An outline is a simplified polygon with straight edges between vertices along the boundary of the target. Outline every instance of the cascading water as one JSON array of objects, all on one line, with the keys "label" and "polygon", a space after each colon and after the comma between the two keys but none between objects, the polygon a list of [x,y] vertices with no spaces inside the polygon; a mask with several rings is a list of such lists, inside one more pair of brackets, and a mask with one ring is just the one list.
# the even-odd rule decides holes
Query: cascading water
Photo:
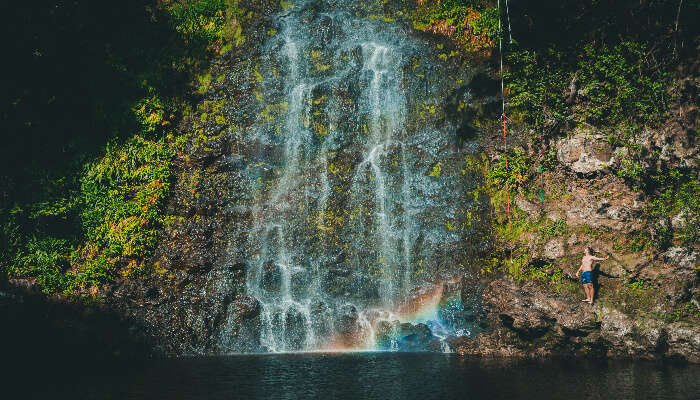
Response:
[{"label": "cascading water", "polygon": [[[447,335],[459,324],[445,328],[435,304],[442,298],[445,282],[456,280],[470,247],[479,247],[469,218],[478,205],[462,165],[465,157],[455,144],[454,125],[439,114],[446,95],[460,83],[461,77],[444,77],[439,61],[421,61],[430,55],[427,45],[412,38],[401,25],[358,16],[355,6],[332,2],[300,1],[276,19],[277,31],[272,33],[254,70],[257,86],[255,93],[259,111],[256,121],[239,134],[247,165],[244,178],[252,197],[248,205],[252,222],[243,233],[247,241],[241,253],[248,265],[247,292],[260,303],[258,348],[262,351],[304,351],[337,348],[376,349],[397,347],[390,337],[400,326],[395,321],[426,321],[435,335]],[[416,313],[432,305],[432,311],[422,316]]]}]

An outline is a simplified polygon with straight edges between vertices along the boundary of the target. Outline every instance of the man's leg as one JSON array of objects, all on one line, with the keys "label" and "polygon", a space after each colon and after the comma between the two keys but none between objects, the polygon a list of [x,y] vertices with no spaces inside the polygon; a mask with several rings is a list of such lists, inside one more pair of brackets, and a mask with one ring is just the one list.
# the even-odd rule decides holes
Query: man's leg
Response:
[{"label": "man's leg", "polygon": [[585,285],[584,284],[587,297],[587,301],[592,304],[593,300],[593,291],[592,284],[589,283]]}]

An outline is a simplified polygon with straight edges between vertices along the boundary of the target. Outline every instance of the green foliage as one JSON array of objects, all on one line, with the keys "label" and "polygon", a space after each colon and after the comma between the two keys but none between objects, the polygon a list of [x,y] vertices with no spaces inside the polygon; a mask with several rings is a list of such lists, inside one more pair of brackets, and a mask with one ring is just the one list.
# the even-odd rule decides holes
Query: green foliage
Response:
[{"label": "green foliage", "polygon": [[529,260],[530,262],[529,254],[524,254],[514,257],[512,261],[508,260],[502,260],[502,269],[510,276],[517,281],[522,281],[527,280],[531,272],[529,266]]},{"label": "green foliage", "polygon": [[623,285],[616,293],[613,300],[618,307],[624,312],[631,315],[636,315],[650,309],[652,305],[656,303],[659,294],[657,289],[651,281],[642,280]]},{"label": "green foliage", "polygon": [[676,322],[684,320],[692,321],[696,323],[700,322],[700,309],[696,305],[691,302],[680,305],[670,312],[662,315],[666,321],[671,322]]},{"label": "green foliage", "polygon": [[633,116],[636,123],[654,122],[666,109],[666,104],[664,94],[667,87],[665,76],[661,72],[653,70],[650,65],[646,64],[645,56],[647,52],[646,45],[638,42],[626,41],[614,46],[603,46],[595,49],[590,43],[584,46],[582,55],[578,59],[578,77],[583,95],[583,101],[574,111],[585,121],[601,126],[605,124],[615,125]]},{"label": "green foliage", "polygon": [[557,237],[563,236],[567,234],[568,228],[565,218],[560,218],[555,221],[551,221],[548,217],[545,225],[539,227],[538,231],[542,240],[547,240],[552,238]]},{"label": "green foliage", "polygon": [[517,149],[506,156],[505,155],[491,166],[488,170],[486,176],[489,185],[495,187],[503,187],[504,190],[507,182],[510,190],[515,190],[525,185],[530,177],[532,165],[531,160],[521,150]]},{"label": "green foliage", "polygon": [[529,267],[530,258],[529,254],[524,254],[514,257],[512,262],[508,259],[496,257],[491,258],[488,262],[481,267],[480,273],[485,276],[490,276],[498,274],[505,274],[513,278],[514,280],[519,281],[527,280],[531,271]]},{"label": "green foliage", "polygon": [[491,48],[498,39],[499,32],[498,27],[498,9],[494,7],[484,7],[481,1],[463,0],[447,0],[434,2],[424,1],[411,15],[415,29],[444,34],[464,46],[466,51],[476,51]]},{"label": "green foliage", "polygon": [[144,98],[137,102],[132,110],[139,126],[139,132],[150,137],[157,137],[162,136],[163,132],[169,127],[177,111],[174,105],[165,103],[162,99],[155,95],[149,98]]},{"label": "green foliage", "polygon": [[643,231],[635,231],[627,237],[627,241],[626,246],[622,249],[626,249],[633,252],[638,252],[644,250],[648,248],[652,245],[652,241],[648,233]]},{"label": "green foliage", "polygon": [[623,129],[629,121],[639,124],[655,122],[666,110],[667,102],[664,96],[668,83],[664,73],[646,61],[646,44],[638,42],[626,41],[616,45],[600,45],[597,49],[590,44],[585,44],[573,60],[570,53],[555,47],[544,49],[523,49],[515,48],[507,54],[508,70],[504,75],[509,93],[510,104],[523,115],[526,122],[540,129],[554,120],[571,120],[589,123],[609,129]]},{"label": "green foliage", "polygon": [[[19,242],[22,238],[19,218],[4,225],[4,233],[10,240],[3,256],[5,266],[12,277],[35,277],[45,292],[72,291],[101,285],[112,280],[116,275],[115,263],[126,258],[137,259],[147,256],[156,244],[158,226],[162,223],[161,209],[164,199],[168,196],[171,179],[170,162],[175,153],[163,139],[156,141],[135,136],[126,142],[109,146],[104,157],[86,167],[81,180],[80,190],[69,199],[62,198],[53,202],[43,202],[31,206],[32,212],[27,213],[17,207],[10,213],[24,218],[33,234],[25,245]],[[74,241],[58,237],[48,229],[42,229],[41,221],[47,218],[67,218],[77,212],[85,236]]]},{"label": "green foliage", "polygon": [[571,295],[575,294],[579,289],[577,282],[571,280],[560,267],[550,264],[537,265],[530,260],[530,255],[526,253],[514,257],[512,262],[507,259],[493,257],[487,264],[482,266],[480,273],[486,276],[502,273],[519,282],[533,281],[551,288],[557,293],[567,293]]},{"label": "green foliage", "polygon": [[45,291],[56,291],[61,290],[69,284],[69,280],[63,273],[69,265],[69,255],[67,252],[70,248],[68,242],[65,240],[48,237],[38,238],[34,237],[29,240],[26,247],[17,254],[14,265],[9,271],[12,276],[36,276],[38,282]]},{"label": "green foliage", "polygon": [[183,34],[190,43],[202,43],[208,46],[212,46],[222,53],[229,50],[234,46],[241,46],[246,40],[242,29],[241,20],[248,15],[240,6],[238,0],[197,0],[177,3],[170,11],[177,31]]},{"label": "green foliage", "polygon": [[595,227],[588,225],[583,225],[582,228],[583,235],[591,238],[596,240],[602,238],[605,234],[609,233],[609,228],[605,227]]},{"label": "green foliage", "polygon": [[54,289],[62,289],[67,293],[73,293],[77,290],[82,289],[87,289],[100,286],[111,281],[115,278],[116,274],[114,263],[109,260],[105,255],[101,254],[84,261],[74,267],[68,274],[63,277],[63,287]]},{"label": "green foliage", "polygon": [[136,136],[121,146],[108,148],[107,153],[100,161],[89,167],[82,180],[81,191],[82,200],[86,206],[81,215],[88,239],[104,250],[106,256],[142,257],[156,245],[156,233],[155,229],[160,221],[160,209],[169,191],[171,173],[169,164],[175,153],[163,140],[151,141]]},{"label": "green foliage", "polygon": [[473,33],[479,36],[484,36],[494,43],[498,40],[500,33],[498,29],[498,18],[499,16],[497,8],[492,7],[483,9],[480,14],[480,17],[470,22],[470,26],[473,28]]},{"label": "green foliage", "polygon": [[640,184],[647,176],[647,172],[643,165],[640,161],[630,158],[626,158],[621,160],[620,166],[615,170],[615,174],[620,177],[625,179],[630,182],[632,182],[632,186],[635,191],[638,191],[640,188]]},{"label": "green foliage", "polygon": [[441,173],[442,169],[442,166],[440,162],[438,162],[438,163],[434,165],[432,170],[429,175],[429,176],[434,177],[439,177]]},{"label": "green foliage", "polygon": [[191,40],[195,40],[207,42],[213,42],[223,37],[223,28],[225,24],[225,4],[223,0],[201,0],[199,1],[191,1],[180,3],[172,9],[171,13],[176,29]]},{"label": "green foliage", "polygon": [[551,48],[546,50],[520,49],[515,48],[505,55],[509,67],[504,73],[510,105],[523,116],[523,121],[533,126],[538,130],[543,130],[548,118],[563,119],[568,118],[569,108],[563,97],[564,89],[570,80],[571,72],[564,53]]},{"label": "green foliage", "polygon": [[[42,54],[24,64],[40,64],[40,70],[50,72],[57,66],[70,74],[34,85],[35,76],[16,78],[24,86],[9,88],[7,98],[22,107],[13,111],[22,122],[17,126],[5,124],[16,139],[1,150],[21,160],[23,168],[0,171],[0,182],[12,185],[0,197],[0,268],[12,277],[35,277],[45,292],[80,293],[114,280],[120,274],[135,276],[148,273],[144,260],[157,245],[157,232],[162,223],[162,210],[172,182],[171,161],[188,140],[173,133],[174,127],[185,113],[193,108],[187,93],[194,76],[207,76],[207,61],[230,41],[239,46],[243,40],[241,20],[251,17],[238,6],[237,0],[165,1],[154,7],[139,0],[132,0],[109,7],[108,13],[100,13],[91,2],[79,0],[45,18],[43,6],[37,4],[27,23],[34,30],[30,36],[44,39],[57,33],[70,32],[57,43],[74,43],[85,38],[87,43],[76,54],[61,48],[53,54],[39,42],[32,44]],[[48,157],[34,157],[38,143]],[[31,162],[21,158],[26,146]],[[101,37],[102,24],[111,36]],[[225,123],[223,116],[215,115],[216,122]]]},{"label": "green foliage", "polygon": [[527,269],[527,273],[524,278],[524,279],[537,281],[547,285],[554,289],[555,293],[567,293],[571,295],[575,294],[580,290],[577,283],[569,278],[562,269],[554,265],[546,264],[538,268],[530,264]]},{"label": "green foliage", "polygon": [[645,209],[647,216],[653,220],[663,219],[678,216],[682,221],[681,226],[675,233],[673,238],[683,245],[691,248],[697,243],[700,236],[700,185],[697,173],[674,169],[669,171],[659,171],[651,177],[648,190],[654,190],[654,198]]}]

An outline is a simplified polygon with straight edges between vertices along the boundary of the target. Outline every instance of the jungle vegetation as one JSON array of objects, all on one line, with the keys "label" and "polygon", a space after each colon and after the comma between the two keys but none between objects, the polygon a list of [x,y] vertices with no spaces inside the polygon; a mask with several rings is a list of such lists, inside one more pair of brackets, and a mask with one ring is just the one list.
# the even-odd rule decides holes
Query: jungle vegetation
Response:
[{"label": "jungle vegetation", "polygon": [[[156,246],[173,177],[171,164],[183,141],[177,124],[202,101],[197,84],[214,58],[245,44],[245,34],[236,20],[246,13],[238,0],[130,0],[111,2],[45,0],[4,5],[0,16],[7,41],[0,119],[4,132],[0,153],[0,270],[11,277],[35,277],[44,291],[82,294],[122,276],[136,277],[153,272],[146,260]],[[409,19],[414,28],[451,38],[460,53],[479,53],[488,64],[497,65],[497,42],[502,38],[509,113],[521,132],[534,140],[542,133],[545,141],[578,124],[588,123],[610,134],[610,140],[630,149],[626,165],[615,172],[650,198],[649,218],[660,218],[685,210],[693,221],[684,232],[667,232],[665,241],[648,245],[667,246],[674,241],[697,248],[700,188],[697,171],[642,163],[646,156],[633,139],[646,127],[656,127],[667,119],[672,104],[689,100],[676,84],[697,60],[699,5],[698,1],[633,0],[512,0],[509,17],[501,10],[502,31],[498,30],[499,13],[494,0],[372,0]],[[518,153],[516,169],[487,164],[485,176],[492,187],[510,179],[512,191],[536,187],[535,160]],[[482,115],[478,124],[484,132],[492,128],[499,115]]]}]

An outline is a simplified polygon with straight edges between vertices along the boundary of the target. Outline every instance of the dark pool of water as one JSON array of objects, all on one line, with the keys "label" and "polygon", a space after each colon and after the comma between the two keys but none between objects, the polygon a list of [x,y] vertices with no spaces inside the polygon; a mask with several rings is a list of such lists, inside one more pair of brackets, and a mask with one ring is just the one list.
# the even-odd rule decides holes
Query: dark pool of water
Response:
[{"label": "dark pool of water", "polygon": [[700,366],[638,362],[566,360],[542,362],[482,362],[453,355],[410,353],[357,353],[353,354],[304,354],[241,356],[151,361],[137,365],[119,366],[93,366],[88,374],[68,371],[56,371],[55,378],[32,376],[31,384],[10,381],[4,387],[0,398],[77,399],[384,399],[700,399]]}]

